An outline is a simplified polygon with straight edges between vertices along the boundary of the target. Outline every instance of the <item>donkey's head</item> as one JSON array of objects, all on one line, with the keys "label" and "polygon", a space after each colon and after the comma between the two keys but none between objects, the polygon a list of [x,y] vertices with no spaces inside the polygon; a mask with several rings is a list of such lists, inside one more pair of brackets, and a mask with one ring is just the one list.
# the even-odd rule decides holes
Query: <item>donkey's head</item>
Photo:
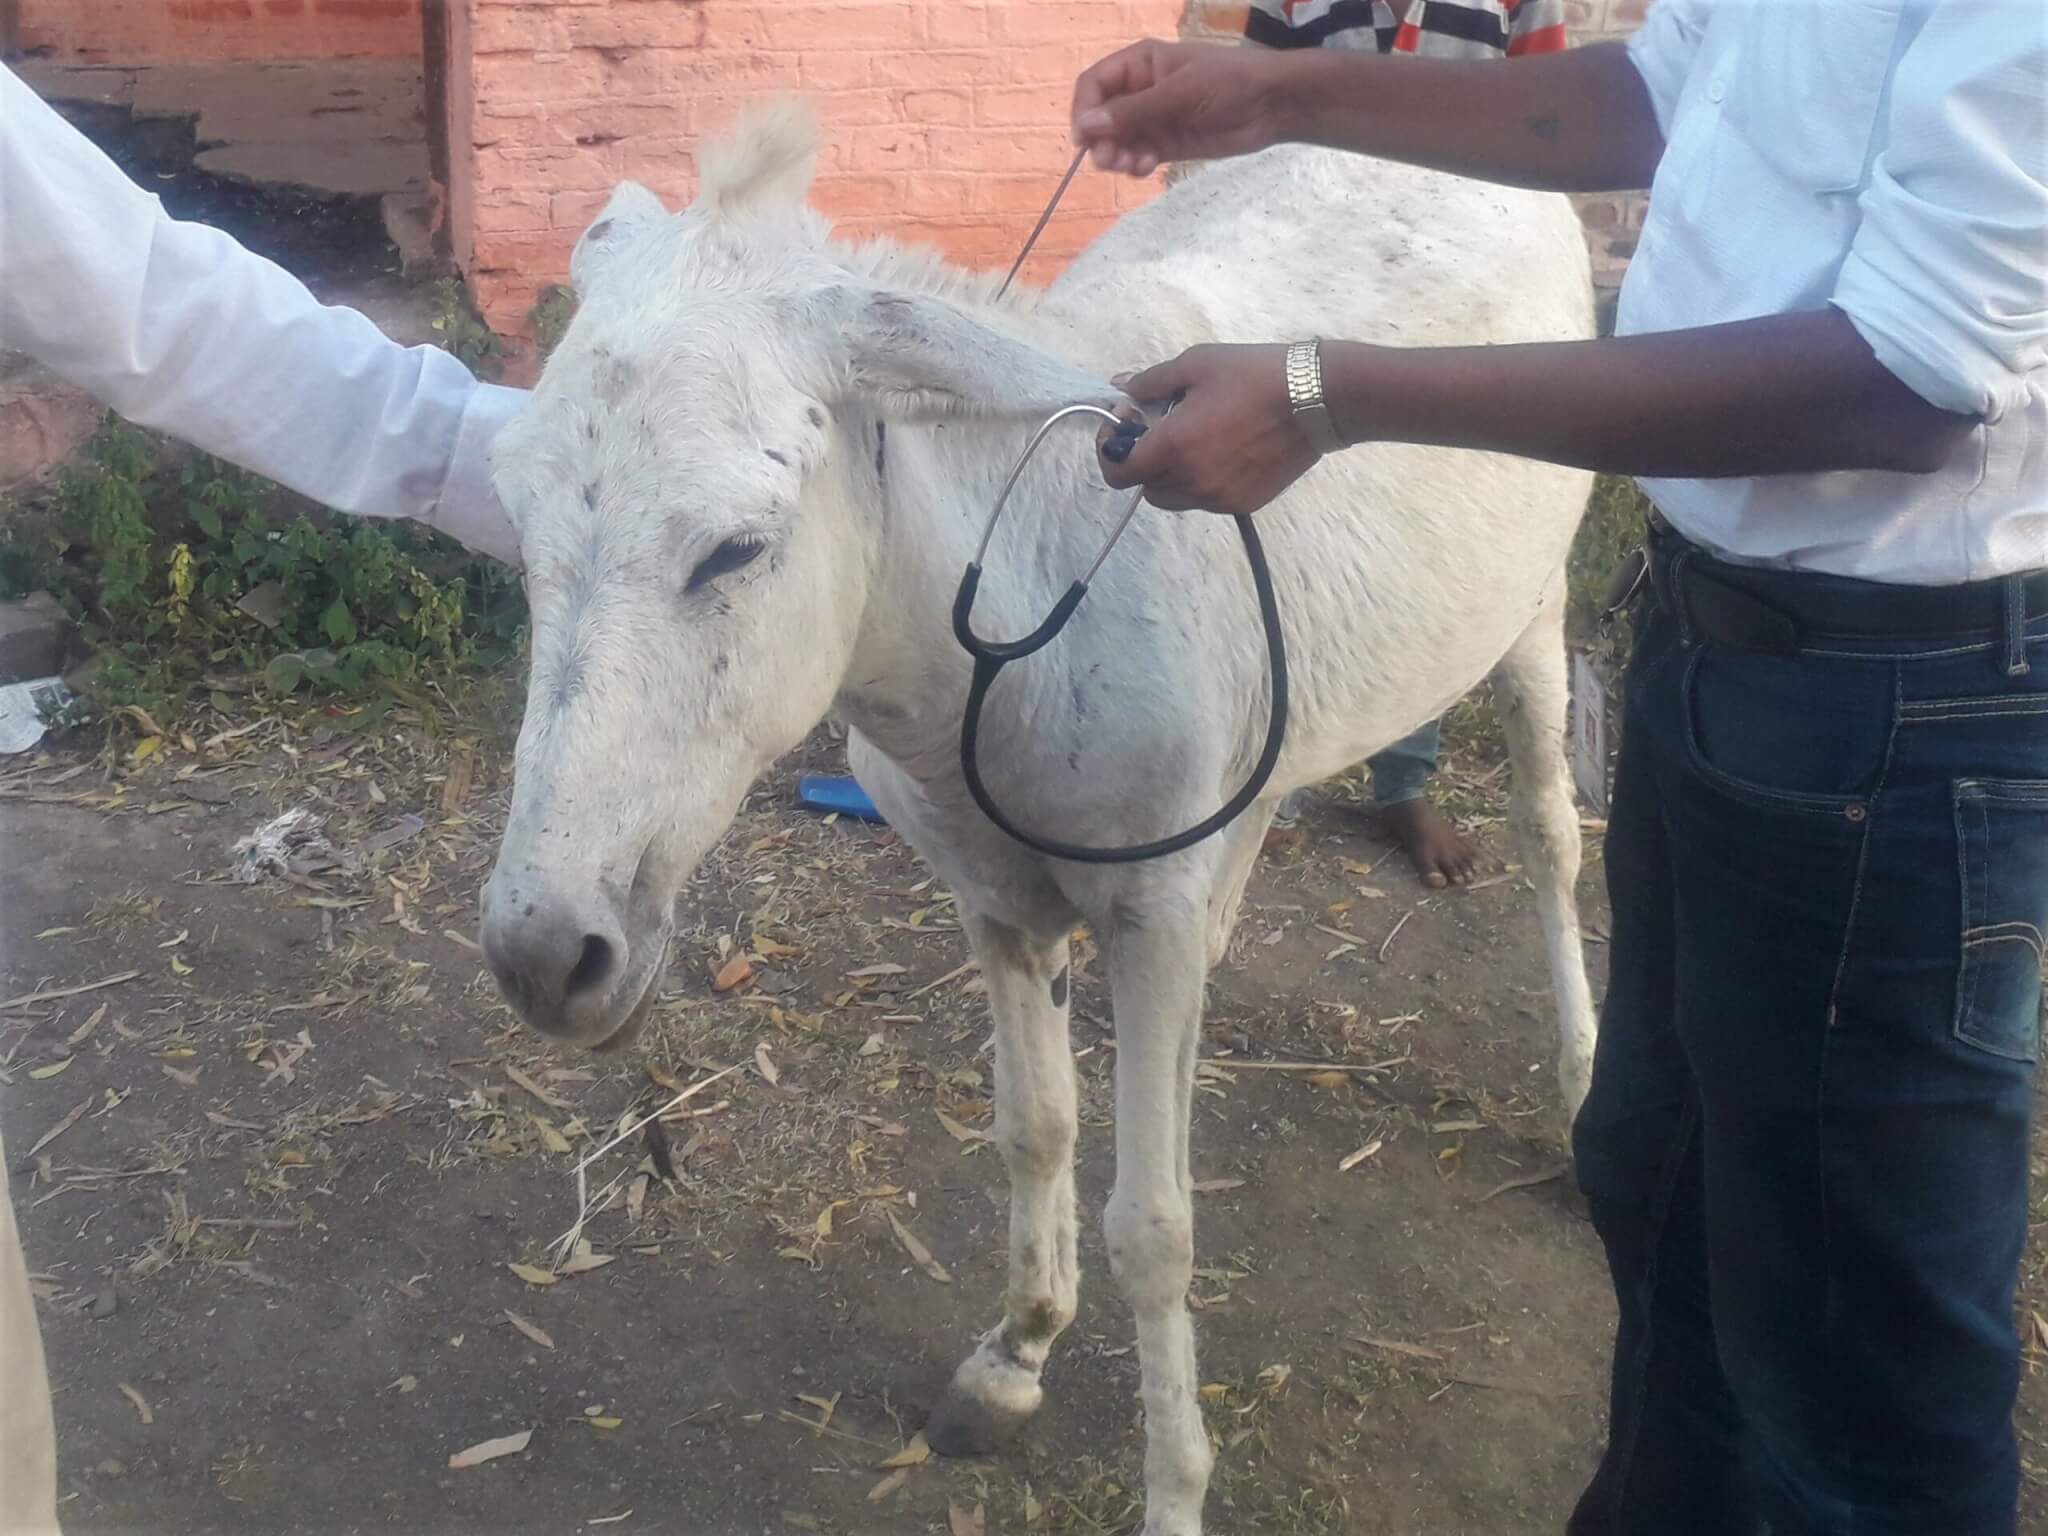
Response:
[{"label": "donkey's head", "polygon": [[854,271],[804,204],[816,143],[807,114],[781,103],[750,115],[729,140],[702,155],[699,198],[674,217],[645,189],[625,184],[580,241],[571,264],[579,308],[523,414],[496,445],[498,493],[520,527],[532,617],[532,664],[510,819],[483,903],[483,950],[508,1002],[532,1026],[590,1047],[626,1039],[663,969],[677,888],[727,825],[752,780],[823,718],[843,679],[881,552],[878,423],[960,413],[1023,414],[1106,393],[1099,381],[987,328],[935,295],[887,287]]}]

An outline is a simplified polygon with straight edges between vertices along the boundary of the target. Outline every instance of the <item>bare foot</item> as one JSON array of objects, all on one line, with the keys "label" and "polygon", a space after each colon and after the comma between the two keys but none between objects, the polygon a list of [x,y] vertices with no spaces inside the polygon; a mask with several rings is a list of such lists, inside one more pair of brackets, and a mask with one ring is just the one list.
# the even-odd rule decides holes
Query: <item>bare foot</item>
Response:
[{"label": "bare foot", "polygon": [[1425,885],[1438,889],[1469,884],[1478,872],[1480,851],[1442,816],[1425,796],[1378,808],[1377,819],[1382,832],[1404,853]]}]

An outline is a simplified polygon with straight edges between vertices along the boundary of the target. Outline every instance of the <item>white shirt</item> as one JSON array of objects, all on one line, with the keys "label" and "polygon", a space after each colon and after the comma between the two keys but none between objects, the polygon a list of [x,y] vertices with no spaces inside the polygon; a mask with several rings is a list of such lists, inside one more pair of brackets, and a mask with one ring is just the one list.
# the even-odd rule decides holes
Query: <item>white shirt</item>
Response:
[{"label": "white shirt", "polygon": [[488,484],[488,449],[497,432],[524,404],[523,392],[479,383],[457,359],[435,347],[400,347],[357,311],[321,305],[294,277],[210,227],[177,221],[8,70],[0,67],[0,349],[21,350],[134,422],[163,431],[267,476],[342,513],[419,519],[482,552],[517,563],[519,538]]},{"label": "white shirt", "polygon": [[1966,445],[1932,476],[1863,471],[1723,480],[1645,480],[1646,492],[1685,535],[1732,559],[1898,583],[1946,585],[2048,566],[2048,5],[2041,0],[1660,0],[1629,46],[1668,144],[1654,181],[1648,220],[1620,296],[1619,333],[1667,331],[1834,305],[1846,314],[1886,368],[1935,406],[1984,419]]}]

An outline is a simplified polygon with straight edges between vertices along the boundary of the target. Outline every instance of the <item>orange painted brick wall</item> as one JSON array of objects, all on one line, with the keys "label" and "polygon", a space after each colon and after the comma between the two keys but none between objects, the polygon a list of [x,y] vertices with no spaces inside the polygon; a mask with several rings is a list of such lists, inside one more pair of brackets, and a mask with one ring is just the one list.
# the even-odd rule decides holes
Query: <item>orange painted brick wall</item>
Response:
[{"label": "orange painted brick wall", "polygon": [[[983,266],[1007,265],[1072,155],[1066,125],[1072,79],[1092,59],[1140,35],[1173,35],[1187,0],[493,0],[470,0],[450,29],[467,34],[450,52],[451,239],[485,320],[503,334],[524,334],[528,309],[543,287],[564,280],[571,247],[619,179],[639,179],[676,207],[694,192],[694,146],[729,123],[746,100],[770,92],[801,91],[819,111],[824,143],[814,201],[848,233],[884,233],[937,245],[956,259]],[[1030,275],[1042,278],[1156,186],[1082,173],[1040,243]]]},{"label": "orange painted brick wall", "polygon": [[68,64],[138,65],[211,61],[360,57],[417,57],[421,50],[421,0],[16,0],[18,15],[13,43],[21,54]]}]

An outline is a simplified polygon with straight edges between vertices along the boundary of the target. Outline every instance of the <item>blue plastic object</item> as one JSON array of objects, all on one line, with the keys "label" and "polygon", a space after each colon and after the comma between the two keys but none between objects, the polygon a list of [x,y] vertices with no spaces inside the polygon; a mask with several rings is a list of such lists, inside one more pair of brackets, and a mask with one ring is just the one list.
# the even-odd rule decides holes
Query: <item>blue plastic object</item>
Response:
[{"label": "blue plastic object", "polygon": [[806,808],[824,814],[840,814],[876,824],[884,823],[884,818],[867,794],[852,776],[803,775],[799,783],[799,803]]}]

